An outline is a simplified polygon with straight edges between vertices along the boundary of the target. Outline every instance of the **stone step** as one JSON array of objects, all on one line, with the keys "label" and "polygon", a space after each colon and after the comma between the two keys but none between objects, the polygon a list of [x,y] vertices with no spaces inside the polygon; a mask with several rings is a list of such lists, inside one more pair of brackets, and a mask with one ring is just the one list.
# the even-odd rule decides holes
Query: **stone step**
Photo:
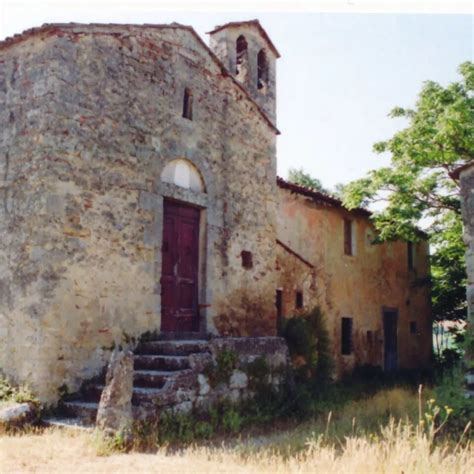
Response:
[{"label": "stone step", "polygon": [[97,417],[98,403],[82,401],[74,401],[64,402],[62,405],[62,412],[66,415],[71,418],[76,418],[80,419],[82,423],[87,424],[95,424],[96,418]]},{"label": "stone step", "polygon": [[189,360],[187,356],[165,355],[134,355],[134,366],[135,370],[147,370],[170,371],[176,371],[189,368]]},{"label": "stone step", "polygon": [[185,356],[194,353],[199,353],[208,351],[209,349],[208,341],[204,340],[194,340],[164,341],[157,340],[153,341],[142,342],[135,350],[135,354],[164,355],[180,355]]},{"label": "stone step", "polygon": [[99,403],[104,386],[105,386],[103,380],[102,383],[97,383],[88,385],[82,389],[82,401],[88,402]]},{"label": "stone step", "polygon": [[165,385],[166,381],[180,373],[182,371],[170,371],[148,370],[134,370],[134,387],[162,388]]},{"label": "stone step", "polygon": [[89,423],[85,423],[82,419],[74,417],[74,418],[59,417],[49,416],[51,417],[46,417],[41,420],[42,425],[48,427],[53,427],[65,429],[84,431],[91,431],[95,428],[95,424]]},{"label": "stone step", "polygon": [[162,332],[158,337],[159,340],[171,340],[175,341],[180,340],[210,340],[210,335],[204,332]]},{"label": "stone step", "polygon": [[154,404],[158,406],[160,405],[159,401],[163,396],[167,395],[163,389],[156,388],[142,387],[134,387],[133,391],[132,402],[133,405],[138,406],[142,404]]}]

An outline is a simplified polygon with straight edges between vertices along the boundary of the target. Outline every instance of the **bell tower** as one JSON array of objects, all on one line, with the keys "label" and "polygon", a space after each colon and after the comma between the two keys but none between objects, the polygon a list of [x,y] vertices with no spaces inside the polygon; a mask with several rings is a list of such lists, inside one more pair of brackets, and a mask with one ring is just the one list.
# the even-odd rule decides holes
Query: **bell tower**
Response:
[{"label": "bell tower", "polygon": [[210,32],[210,47],[228,70],[247,90],[251,96],[263,110],[271,121],[276,125],[276,60],[281,56],[258,20],[250,20],[252,21],[234,22],[219,26]]}]

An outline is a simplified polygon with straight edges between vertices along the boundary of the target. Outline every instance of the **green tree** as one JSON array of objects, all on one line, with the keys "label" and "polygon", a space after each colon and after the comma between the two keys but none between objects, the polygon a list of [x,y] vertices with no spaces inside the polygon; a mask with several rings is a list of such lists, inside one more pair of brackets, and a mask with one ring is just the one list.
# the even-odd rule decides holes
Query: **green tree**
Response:
[{"label": "green tree", "polygon": [[438,319],[465,317],[465,270],[459,190],[459,183],[450,176],[455,168],[474,159],[474,63],[465,61],[458,69],[462,79],[445,87],[431,81],[425,81],[414,109],[396,107],[390,112],[389,117],[404,117],[409,124],[390,139],[373,145],[376,153],[390,152],[392,165],[371,171],[367,176],[344,187],[344,204],[351,208],[368,205],[380,201],[384,202],[383,210],[374,213],[374,221],[382,241],[400,238],[415,241],[421,237],[417,226],[423,226],[431,240],[433,252],[432,261],[432,287],[434,314]]},{"label": "green tree", "polygon": [[316,190],[316,191],[325,192],[325,190],[320,180],[316,178],[311,177],[311,175],[305,172],[303,168],[295,169],[297,168],[290,168],[288,174],[288,181],[309,188]]}]

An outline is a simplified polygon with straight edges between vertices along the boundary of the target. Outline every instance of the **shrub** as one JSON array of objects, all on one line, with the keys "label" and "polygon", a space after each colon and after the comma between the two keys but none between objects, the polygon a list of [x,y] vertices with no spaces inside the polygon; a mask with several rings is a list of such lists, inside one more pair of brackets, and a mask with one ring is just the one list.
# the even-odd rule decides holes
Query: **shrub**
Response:
[{"label": "shrub", "polygon": [[239,431],[242,425],[243,420],[237,408],[233,407],[229,407],[223,411],[222,420],[222,424],[223,428],[226,432],[235,433]]},{"label": "shrub", "polygon": [[221,383],[228,383],[233,371],[237,367],[238,357],[237,353],[231,350],[224,349],[218,353],[216,357],[216,363],[214,364],[211,363],[204,371],[205,375],[208,377],[210,385],[214,387],[215,386]]},{"label": "shrub", "polygon": [[465,398],[463,391],[464,375],[463,369],[459,366],[453,369],[449,372],[445,371],[439,383],[434,389],[434,397],[438,405],[451,408],[452,410],[444,428],[443,432],[447,434],[456,436],[464,430],[468,422],[474,419],[474,399]]},{"label": "shrub", "polygon": [[39,407],[40,404],[37,398],[31,391],[27,386],[23,385],[16,386],[12,384],[5,378],[0,377],[0,402],[25,403],[27,402],[32,403],[36,406]]},{"label": "shrub", "polygon": [[287,319],[283,324],[282,333],[286,340],[292,357],[301,356],[304,360],[304,364],[296,369],[296,374],[299,379],[306,380],[312,379],[321,382],[326,382],[331,379],[334,366],[331,349],[331,342],[325,318],[319,307],[315,306],[312,310],[305,314]]}]

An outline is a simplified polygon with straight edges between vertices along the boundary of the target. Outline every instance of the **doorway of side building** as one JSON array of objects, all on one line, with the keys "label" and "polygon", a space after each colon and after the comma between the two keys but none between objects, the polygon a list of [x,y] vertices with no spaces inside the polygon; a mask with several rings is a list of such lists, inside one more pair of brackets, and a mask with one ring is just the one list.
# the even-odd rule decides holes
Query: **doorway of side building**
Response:
[{"label": "doorway of side building", "polygon": [[383,308],[384,348],[384,371],[394,371],[398,369],[398,310]]},{"label": "doorway of side building", "polygon": [[198,278],[200,209],[171,200],[164,200],[162,256],[161,292],[162,319],[160,328],[164,332],[185,332],[198,331],[199,327],[198,302]]}]

